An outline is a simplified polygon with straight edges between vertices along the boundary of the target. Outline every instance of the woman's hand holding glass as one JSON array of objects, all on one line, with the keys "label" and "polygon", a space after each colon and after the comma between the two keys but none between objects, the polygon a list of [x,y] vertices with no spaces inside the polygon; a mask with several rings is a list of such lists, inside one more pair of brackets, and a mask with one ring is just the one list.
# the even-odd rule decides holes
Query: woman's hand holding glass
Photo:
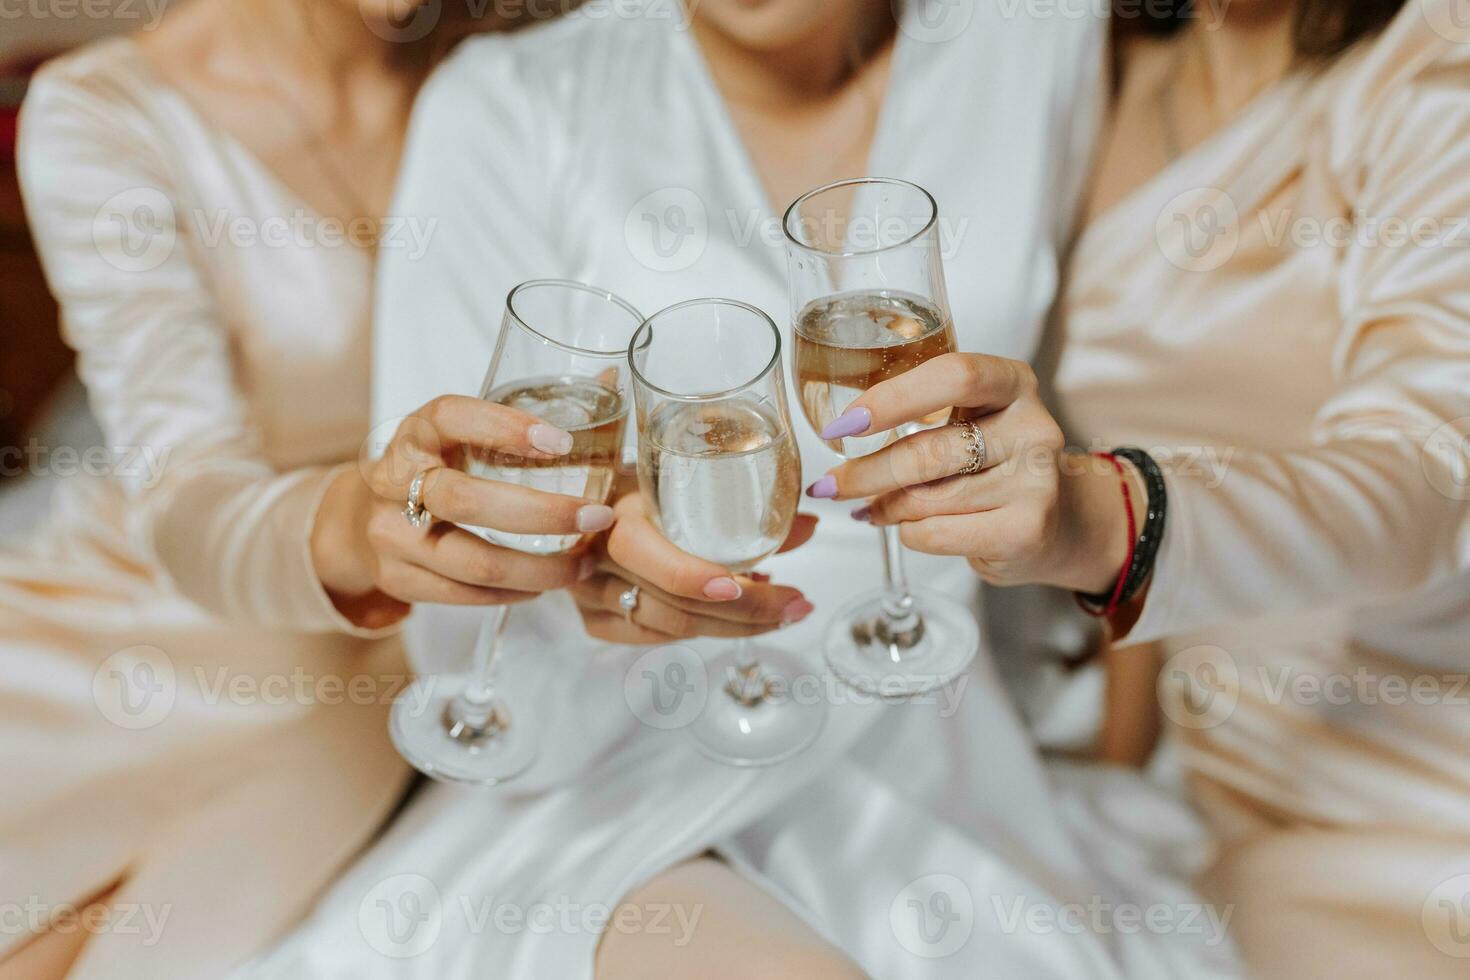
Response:
[{"label": "woman's hand holding glass", "polygon": [[[558,459],[571,449],[571,435],[530,414],[477,398],[445,395],[430,402],[404,420],[382,455],[364,471],[346,470],[331,486],[319,511],[312,542],[313,555],[322,584],[346,607],[356,599],[377,593],[402,603],[426,602],[469,605],[494,605],[525,601],[542,592],[569,586],[593,571],[593,559],[584,553],[532,554],[496,545],[455,525],[488,527],[512,533],[573,534],[606,530],[615,519],[612,509],[598,501],[468,475],[455,467],[455,459],[466,450],[544,460]],[[422,473],[420,501],[435,521],[416,528],[404,516],[411,484]]]},{"label": "woman's hand holding glass", "polygon": [[[881,526],[898,526],[905,546],[925,553],[965,556],[985,581],[1000,585],[1042,583],[1096,594],[1112,586],[1127,555],[1127,523],[1116,470],[1093,457],[1065,453],[1062,431],[1042,401],[1034,371],[1024,362],[979,354],[948,353],[871,388],[848,408],[847,414],[864,434],[879,434],[952,406],[960,422],[910,434],[871,454],[841,464],[815,485],[820,495],[846,499],[872,498],[853,515]],[[984,467],[975,473],[961,472],[978,460],[965,423],[975,425],[983,440]],[[1145,493],[1134,472],[1124,464],[1137,520]]]},{"label": "woman's hand holding glass", "polygon": [[[617,523],[611,532],[597,541],[592,553],[596,568],[592,576],[571,586],[588,634],[611,643],[658,644],[701,636],[734,638],[759,635],[804,618],[814,609],[798,589],[772,583],[760,572],[737,577],[721,566],[686,553],[669,542],[649,520],[641,493],[625,494],[616,504]],[[810,539],[818,523],[813,515],[798,514],[780,552],[792,550]],[[637,606],[627,615],[619,604],[620,596],[634,584],[640,588]]]}]

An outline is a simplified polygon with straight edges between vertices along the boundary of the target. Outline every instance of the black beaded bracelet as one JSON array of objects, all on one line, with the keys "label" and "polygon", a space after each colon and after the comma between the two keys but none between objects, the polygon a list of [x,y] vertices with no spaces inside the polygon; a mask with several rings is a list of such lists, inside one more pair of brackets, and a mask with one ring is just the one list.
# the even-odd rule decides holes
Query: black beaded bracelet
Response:
[{"label": "black beaded bracelet", "polygon": [[[1165,529],[1167,512],[1167,491],[1162,471],[1156,462],[1147,452],[1135,447],[1120,447],[1111,451],[1113,455],[1134,465],[1142,475],[1147,495],[1147,506],[1145,520],[1135,542],[1132,561],[1127,569],[1123,571],[1124,581],[1119,603],[1126,603],[1140,592],[1152,574]],[[1077,593],[1078,600],[1089,610],[1105,609],[1112,598],[1112,590],[1097,594]]]}]

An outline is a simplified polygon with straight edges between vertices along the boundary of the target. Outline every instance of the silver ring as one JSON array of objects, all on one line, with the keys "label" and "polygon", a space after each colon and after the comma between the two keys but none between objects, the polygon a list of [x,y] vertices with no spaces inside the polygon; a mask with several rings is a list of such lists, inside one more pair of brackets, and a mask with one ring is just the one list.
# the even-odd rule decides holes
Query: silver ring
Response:
[{"label": "silver ring", "polygon": [[639,585],[634,584],[620,594],[618,600],[618,606],[623,612],[626,622],[632,626],[633,622],[632,617],[638,606],[641,589]]},{"label": "silver ring", "polygon": [[406,505],[403,511],[403,515],[412,526],[416,528],[422,527],[431,522],[432,516],[421,500],[424,482],[428,471],[426,470],[416,475],[409,486]]},{"label": "silver ring", "polygon": [[960,427],[967,443],[969,457],[964,467],[959,471],[957,475],[973,475],[985,469],[988,454],[985,438],[979,427],[972,421],[964,419],[954,421],[955,426]]}]

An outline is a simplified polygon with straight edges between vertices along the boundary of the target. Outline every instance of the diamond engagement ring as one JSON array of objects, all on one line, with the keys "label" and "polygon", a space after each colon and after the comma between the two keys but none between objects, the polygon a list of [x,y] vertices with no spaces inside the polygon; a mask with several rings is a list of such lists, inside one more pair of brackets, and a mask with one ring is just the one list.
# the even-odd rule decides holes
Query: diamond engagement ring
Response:
[{"label": "diamond engagement ring", "polygon": [[623,611],[624,617],[628,624],[633,625],[633,615],[638,605],[641,588],[635,584],[624,591],[619,595],[618,602],[619,608]]}]

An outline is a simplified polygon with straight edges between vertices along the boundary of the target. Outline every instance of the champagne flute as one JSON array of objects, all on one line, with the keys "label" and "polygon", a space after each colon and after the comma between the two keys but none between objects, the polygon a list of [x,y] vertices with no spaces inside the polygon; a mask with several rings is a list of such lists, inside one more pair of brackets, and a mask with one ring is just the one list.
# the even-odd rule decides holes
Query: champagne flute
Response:
[{"label": "champagne flute", "polygon": [[[800,458],[788,411],[781,362],[781,332],[766,314],[746,304],[724,299],[698,299],[673,305],[645,320],[629,348],[638,436],[639,485],[651,519],[669,541],[684,551],[741,574],[778,550],[792,528],[800,497]],[[712,674],[727,681],[690,728],[698,746],[708,756],[734,766],[766,766],[793,757],[816,738],[825,722],[826,704],[818,697],[804,703],[793,697],[792,681],[805,674],[799,661],[783,651],[737,637],[725,654],[711,662]]]},{"label": "champagne flute", "polygon": [[[890,178],[858,178],[835,182],[807,192],[793,203],[783,217],[793,321],[793,371],[804,415],[819,434],[869,388],[956,347],[939,246],[937,205],[929,193],[915,184]],[[919,694],[947,683],[964,671],[978,650],[978,629],[973,612],[953,599],[931,592],[916,592],[908,586],[898,526],[882,528],[885,586],[879,593],[863,595],[838,612],[827,630],[823,648],[833,673],[858,690],[896,698]],[[866,455],[905,435],[947,422],[947,410],[889,432],[829,439],[826,445],[845,459]]]},{"label": "champagne flute", "polygon": [[[573,436],[572,450],[561,458],[535,459],[462,448],[453,462],[468,475],[606,502],[616,478],[626,426],[628,344],[643,318],[635,308],[604,289],[568,280],[534,280],[520,284],[509,292],[496,348],[479,397],[533,414]],[[487,608],[475,644],[470,673],[418,678],[393,707],[389,729],[399,753],[424,774],[447,781],[491,786],[520,774],[536,757],[539,742],[524,705],[494,674],[509,607]],[[493,544],[533,554],[558,554],[578,546],[580,534],[538,535],[464,526]]]}]

